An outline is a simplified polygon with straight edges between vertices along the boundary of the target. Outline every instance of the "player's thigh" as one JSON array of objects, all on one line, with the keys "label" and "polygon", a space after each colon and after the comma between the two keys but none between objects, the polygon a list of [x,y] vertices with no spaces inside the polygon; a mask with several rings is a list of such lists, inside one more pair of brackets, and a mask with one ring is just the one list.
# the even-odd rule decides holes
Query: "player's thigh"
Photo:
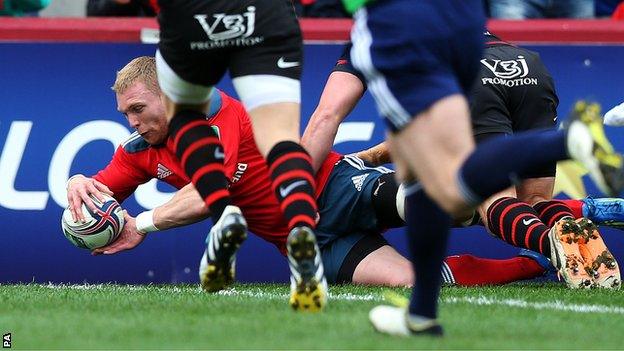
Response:
[{"label": "player's thigh", "polygon": [[352,283],[357,284],[394,286],[409,286],[413,285],[414,279],[413,269],[410,261],[404,257],[389,245],[385,245],[371,252],[358,263],[354,271],[352,278]]},{"label": "player's thigh", "polygon": [[474,148],[466,100],[460,95],[453,95],[436,102],[426,111],[418,115],[405,128],[389,137],[393,146],[393,159],[407,165],[412,175],[421,183],[428,194],[447,211],[456,215],[467,207],[460,194],[457,182],[457,171]]}]

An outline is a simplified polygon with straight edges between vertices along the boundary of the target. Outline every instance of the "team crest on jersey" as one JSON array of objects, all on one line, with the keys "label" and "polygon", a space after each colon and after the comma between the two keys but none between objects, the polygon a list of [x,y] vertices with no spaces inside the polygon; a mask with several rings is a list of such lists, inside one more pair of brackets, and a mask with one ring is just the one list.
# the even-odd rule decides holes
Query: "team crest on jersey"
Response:
[{"label": "team crest on jersey", "polygon": [[255,16],[256,6],[248,6],[246,12],[239,14],[230,14],[220,13],[214,14],[210,17],[205,14],[194,15],[194,17],[199,23],[209,39],[208,41],[193,42],[189,43],[192,50],[202,50],[220,47],[243,46],[248,46],[255,45],[263,41],[264,37],[252,36],[255,29]]},{"label": "team crest on jersey", "polygon": [[171,175],[173,173],[169,169],[160,163],[158,163],[157,168],[157,178],[159,179],[163,179]]},{"label": "team crest on jersey", "polygon": [[529,73],[528,65],[524,56],[520,55],[519,54],[518,59],[512,60],[482,59],[480,62],[492,72],[496,78],[486,77],[481,78],[483,84],[498,84],[512,87],[522,85],[538,85],[538,79],[527,77]]}]

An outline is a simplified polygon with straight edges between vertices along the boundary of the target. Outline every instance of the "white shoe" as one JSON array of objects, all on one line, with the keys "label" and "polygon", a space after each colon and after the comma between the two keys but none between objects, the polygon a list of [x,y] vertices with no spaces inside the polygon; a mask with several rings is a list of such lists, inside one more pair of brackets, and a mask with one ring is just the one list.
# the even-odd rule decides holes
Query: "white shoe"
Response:
[{"label": "white shoe", "polygon": [[238,207],[230,205],[226,207],[223,213],[217,222],[213,225],[207,238],[207,246],[200,262],[199,273],[201,286],[204,291],[213,292],[221,290],[234,281],[235,273],[235,256],[238,249],[242,243],[247,237],[247,224]]},{"label": "white shoe", "polygon": [[604,119],[604,124],[611,126],[623,126],[624,124],[624,103],[622,103],[614,107],[605,114]]},{"label": "white shoe", "polygon": [[443,331],[436,319],[428,319],[412,317],[408,317],[406,308],[384,305],[373,307],[369,314],[369,318],[374,327],[378,332],[398,336],[424,335],[437,336],[443,336]]},{"label": "white shoe", "polygon": [[327,303],[327,297],[328,291],[327,282],[324,275],[324,271],[319,249],[317,245],[315,235],[311,229],[307,227],[296,227],[290,233],[287,240],[287,250],[289,266],[291,271],[291,293],[289,303],[294,310],[301,311],[317,312],[323,309]]}]

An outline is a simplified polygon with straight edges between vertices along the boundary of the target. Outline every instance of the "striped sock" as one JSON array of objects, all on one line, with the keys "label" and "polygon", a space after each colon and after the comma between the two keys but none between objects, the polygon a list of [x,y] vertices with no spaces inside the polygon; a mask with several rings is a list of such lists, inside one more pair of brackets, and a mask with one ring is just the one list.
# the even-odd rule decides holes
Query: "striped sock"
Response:
[{"label": "striped sock", "polygon": [[526,257],[515,257],[507,259],[490,259],[482,258],[471,255],[458,255],[446,257],[442,269],[442,276],[445,283],[462,286],[496,285],[500,284],[504,284],[520,280],[536,278],[544,274],[545,271],[543,267],[533,259]]},{"label": "striped sock", "polygon": [[272,148],[267,157],[267,161],[272,182],[272,187],[280,204],[280,207],[288,224],[289,229],[299,226],[306,226],[311,228],[315,228],[316,222],[317,207],[315,197],[315,182],[310,157],[303,147],[296,143],[291,141],[284,141],[277,144]]},{"label": "striped sock", "polygon": [[490,232],[504,241],[518,247],[526,248],[550,257],[550,244],[548,238],[549,227],[542,222],[533,208],[529,205],[514,198],[508,197],[504,197],[495,201],[487,210],[487,216],[488,228]]},{"label": "striped sock", "polygon": [[553,227],[557,221],[565,217],[570,217],[574,218],[573,212],[566,204],[560,201],[553,200],[536,203],[533,207],[537,212],[541,220],[549,227]]},{"label": "striped sock", "polygon": [[224,173],[224,168],[223,164],[225,155],[218,136],[206,119],[205,114],[189,110],[180,112],[174,116],[170,123],[170,137],[173,142],[173,148],[183,168],[195,186],[201,197],[209,208],[214,224],[218,221],[226,207],[232,203],[227,189],[228,183]]}]

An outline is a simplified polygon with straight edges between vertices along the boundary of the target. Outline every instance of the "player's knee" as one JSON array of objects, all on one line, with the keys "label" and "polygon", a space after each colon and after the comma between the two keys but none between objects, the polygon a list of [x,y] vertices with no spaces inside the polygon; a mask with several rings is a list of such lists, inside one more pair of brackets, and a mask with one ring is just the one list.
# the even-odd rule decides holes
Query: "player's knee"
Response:
[{"label": "player's knee", "polygon": [[449,186],[439,186],[433,189],[430,193],[433,199],[443,210],[454,218],[460,218],[465,216],[471,212],[471,208],[459,195],[457,191],[453,191]]}]

